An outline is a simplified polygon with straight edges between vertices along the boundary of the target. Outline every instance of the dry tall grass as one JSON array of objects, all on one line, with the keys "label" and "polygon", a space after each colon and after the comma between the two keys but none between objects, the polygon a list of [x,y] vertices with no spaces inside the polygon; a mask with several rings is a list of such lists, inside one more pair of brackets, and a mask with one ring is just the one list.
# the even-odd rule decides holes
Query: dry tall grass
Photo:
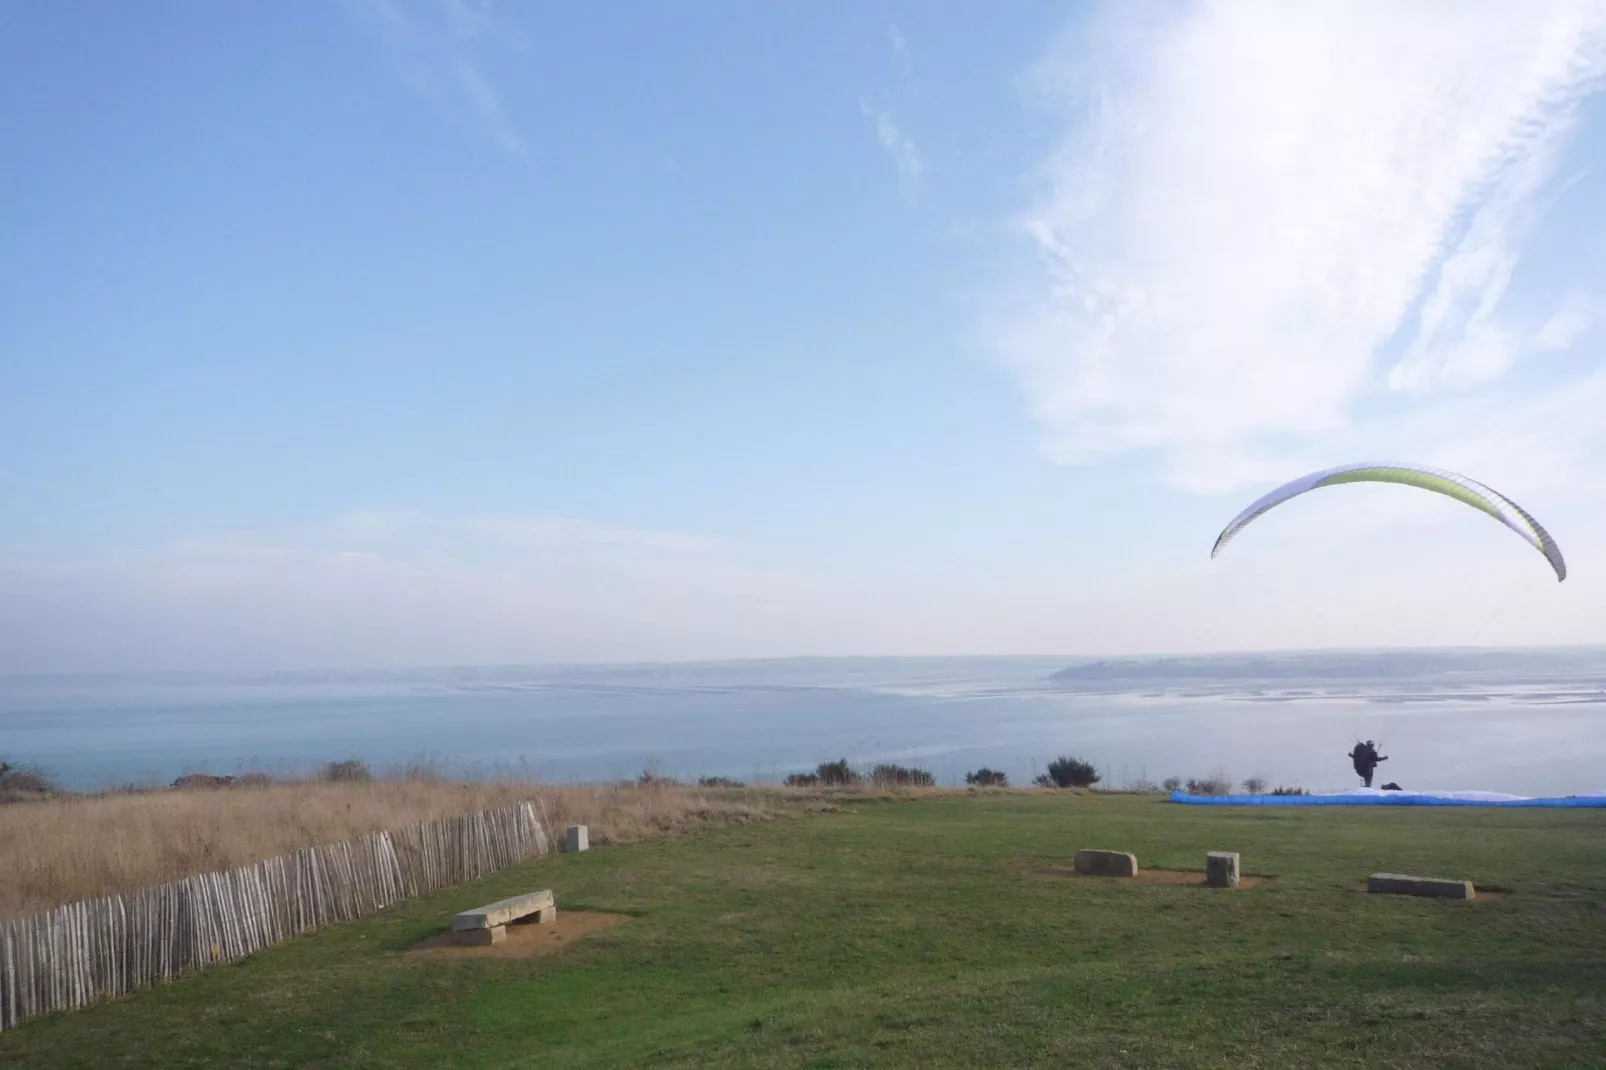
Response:
[{"label": "dry tall grass", "polygon": [[380,780],[356,783],[302,782],[193,791],[172,790],[59,797],[0,806],[0,919],[22,916],[69,902],[157,884],[198,873],[252,863],[304,845],[348,839],[359,834],[534,799],[541,803],[556,831],[569,824],[587,824],[592,843],[628,842],[670,834],[702,821],[750,821],[769,816],[779,808],[779,796],[756,791],[703,790],[668,782],[641,784],[548,785],[525,781],[459,782],[432,780]]}]

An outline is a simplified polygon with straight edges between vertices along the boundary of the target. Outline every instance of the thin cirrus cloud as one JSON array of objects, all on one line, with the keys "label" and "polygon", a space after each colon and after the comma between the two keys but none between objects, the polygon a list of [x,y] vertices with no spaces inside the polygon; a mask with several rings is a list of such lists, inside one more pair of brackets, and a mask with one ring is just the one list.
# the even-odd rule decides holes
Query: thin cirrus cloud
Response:
[{"label": "thin cirrus cloud", "polygon": [[122,549],[95,556],[0,553],[0,671],[170,669],[606,660],[621,657],[675,658],[787,653],[841,626],[841,591],[819,576],[749,564],[733,547],[693,534],[626,527],[564,517],[466,516],[368,510],[290,529],[209,535],[162,546]]},{"label": "thin cirrus cloud", "polygon": [[718,541],[694,534],[619,526],[571,517],[478,515],[438,516],[411,511],[369,511],[347,513],[313,530],[306,541],[320,546],[371,549],[420,546],[437,543],[467,548],[475,558],[492,549],[507,553],[565,554],[603,550],[704,556],[726,549]]},{"label": "thin cirrus cloud", "polygon": [[901,191],[906,200],[913,202],[919,198],[924,170],[921,154],[913,139],[900,128],[888,109],[873,106],[868,101],[860,100],[861,112],[872,120],[877,141],[896,167]]},{"label": "thin cirrus cloud", "polygon": [[[835,575],[753,564],[738,549],[694,534],[647,530],[558,517],[446,516],[407,512],[356,512],[297,529],[217,535],[149,549],[115,551],[94,560],[62,555],[0,554],[0,672],[303,668],[787,656],[800,654],[1127,653],[1343,644],[1363,633],[1369,641],[1563,641],[1593,632],[1602,582],[1584,574],[1571,610],[1541,605],[1544,563],[1487,517],[1461,530],[1460,542],[1481,547],[1483,581],[1445,586],[1444,538],[1392,533],[1406,558],[1421,562],[1390,589],[1364,584],[1321,613],[1299,608],[1322,593],[1300,530],[1316,522],[1319,510],[1292,510],[1268,519],[1225,560],[1207,561],[1204,538],[1196,555],[1151,569],[1106,569],[1093,574],[1053,566],[1029,579],[999,582],[960,575],[917,584],[875,574]],[[1503,616],[1493,616],[1490,588],[1498,588]],[[1244,582],[1249,569],[1282,582]],[[1605,375],[1590,400],[1606,401]],[[1364,574],[1338,563],[1338,575]]]},{"label": "thin cirrus cloud", "polygon": [[906,76],[911,73],[913,58],[907,40],[899,27],[895,25],[890,25],[887,31],[888,41],[902,74]]},{"label": "thin cirrus cloud", "polygon": [[503,150],[519,156],[527,155],[525,145],[501,95],[483,69],[485,53],[494,48],[521,50],[523,41],[515,28],[498,14],[496,0],[348,0],[359,21],[383,43],[393,57],[404,80],[455,122],[491,138]]},{"label": "thin cirrus cloud", "polygon": [[[1286,457],[1302,450],[1329,461],[1337,444],[1444,445],[1420,440],[1455,393],[1512,378],[1527,355],[1569,346],[1591,327],[1591,306],[1570,287],[1536,323],[1508,315],[1504,301],[1525,235],[1554,196],[1557,163],[1606,59],[1606,3],[1584,0],[1541,3],[1404,4],[1380,1],[1316,4],[1112,5],[1049,52],[1027,80],[1035,95],[1066,115],[1071,130],[1038,172],[1042,194],[1015,223],[1034,251],[1032,265],[1000,289],[985,337],[1021,382],[1050,457],[1076,465],[1135,450],[1156,452],[1171,483],[1192,491],[1219,491],[1287,474]],[[1592,440],[1599,417],[1572,405],[1537,402],[1528,408],[1565,421],[1548,432]],[[1412,408],[1400,424],[1372,418],[1367,407],[1389,396]]]},{"label": "thin cirrus cloud", "polygon": [[[877,142],[896,168],[900,191],[906,202],[913,204],[919,200],[925,169],[923,157],[915,141],[899,124],[888,106],[875,104],[865,97],[860,97],[860,112],[870,120]],[[913,54],[906,37],[895,24],[887,28],[887,39],[898,71],[900,83],[907,84],[912,76]]]}]

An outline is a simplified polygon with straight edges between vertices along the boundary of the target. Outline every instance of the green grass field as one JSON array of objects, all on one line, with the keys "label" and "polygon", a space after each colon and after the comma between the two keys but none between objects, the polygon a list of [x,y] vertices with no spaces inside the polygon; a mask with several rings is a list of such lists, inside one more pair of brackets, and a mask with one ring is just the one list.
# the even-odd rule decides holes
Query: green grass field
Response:
[{"label": "green grass field", "polygon": [[[0,1066],[415,1066],[512,1067],[727,1066],[1538,1067],[1606,1065],[1606,812],[1477,809],[1189,808],[1146,797],[1007,794],[848,802],[837,813],[794,813],[760,825],[711,827],[679,839],[545,859],[363,921],[299,938],[241,963],[85,1011],[42,1019],[0,1036]],[[402,954],[461,909],[540,886],[555,889],[560,907],[630,912],[633,919],[544,958],[464,960]],[[1202,869],[1206,850],[1238,850],[1246,873],[1276,876],[1263,886],[1230,891],[1048,875],[1084,846],[1133,850],[1143,866]],[[1514,894],[1469,904],[1357,893],[1356,883],[1378,870],[1467,878]]]}]

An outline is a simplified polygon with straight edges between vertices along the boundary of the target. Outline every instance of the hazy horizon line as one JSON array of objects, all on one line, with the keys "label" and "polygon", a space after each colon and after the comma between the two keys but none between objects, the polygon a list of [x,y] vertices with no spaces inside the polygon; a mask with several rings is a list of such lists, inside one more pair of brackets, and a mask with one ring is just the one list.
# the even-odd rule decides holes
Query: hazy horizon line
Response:
[{"label": "hazy horizon line", "polygon": [[1152,662],[1182,659],[1205,660],[1251,657],[1335,656],[1353,654],[1486,652],[1527,653],[1606,652],[1606,643],[1483,645],[1466,644],[1232,649],[1108,655],[1014,653],[992,654],[806,654],[757,657],[529,662],[435,663],[400,666],[313,666],[269,668],[197,669],[136,669],[36,672],[0,672],[0,682],[28,680],[145,677],[206,677],[285,676],[320,674],[395,674],[456,671],[611,669],[678,667],[748,666],[821,662],[1040,661],[1073,665],[1106,662]]}]

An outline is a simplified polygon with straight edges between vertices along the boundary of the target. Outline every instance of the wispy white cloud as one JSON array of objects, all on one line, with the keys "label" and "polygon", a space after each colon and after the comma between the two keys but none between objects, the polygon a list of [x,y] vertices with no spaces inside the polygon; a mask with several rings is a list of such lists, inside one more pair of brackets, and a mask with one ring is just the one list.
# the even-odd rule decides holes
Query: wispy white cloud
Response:
[{"label": "wispy white cloud", "polygon": [[860,100],[861,112],[872,120],[877,140],[896,167],[903,196],[912,203],[919,198],[924,170],[922,158],[917,145],[897,124],[888,110],[872,106],[867,100]]},{"label": "wispy white cloud", "polygon": [[[1606,4],[1597,0],[1444,4],[1357,1],[1320,4],[1112,5],[1057,45],[1029,79],[1035,94],[1064,112],[1072,131],[1038,174],[1044,193],[1016,223],[1037,253],[1033,265],[1002,294],[986,329],[990,343],[1019,375],[1052,457],[1072,464],[1130,450],[1158,450],[1171,481],[1197,491],[1289,475],[1290,454],[1417,438],[1411,427],[1449,429],[1445,391],[1499,380],[1527,353],[1571,343],[1589,322],[1578,309],[1535,327],[1501,317],[1522,240],[1543,205],[1581,99],[1596,88],[1606,57]],[[1548,415],[1571,423],[1543,434],[1588,440],[1599,421],[1563,402]],[[1382,359],[1420,301],[1414,336],[1391,369]]]},{"label": "wispy white cloud", "polygon": [[[203,535],[164,546],[83,555],[0,549],[0,672],[347,667],[719,658],[827,654],[1130,653],[1400,642],[1573,642],[1603,639],[1598,607],[1606,596],[1606,572],[1584,569],[1558,594],[1542,559],[1504,529],[1462,505],[1394,488],[1350,488],[1259,520],[1220,561],[1207,559],[1208,537],[1182,558],[1122,569],[1119,562],[1039,562],[1028,577],[949,571],[942,576],[827,573],[751,563],[740,548],[697,535],[546,517],[454,517],[392,512],[355,513],[292,530]],[[1392,489],[1400,493],[1386,528],[1354,502]],[[1309,567],[1323,525],[1359,535],[1323,549],[1321,569]],[[1561,496],[1545,486],[1539,503],[1567,547],[1567,513],[1551,514]],[[1357,583],[1391,555],[1410,566],[1383,584]],[[1478,555],[1476,583],[1446,545]],[[1606,373],[1578,403],[1606,404]],[[1545,426],[1544,411],[1519,421],[1528,430]],[[1571,442],[1539,442],[1534,448],[1572,449]]]},{"label": "wispy white cloud", "polygon": [[1536,348],[1542,351],[1567,349],[1595,324],[1598,318],[1597,304],[1578,295],[1572,295],[1560,304],[1534,335],[1533,341]]},{"label": "wispy white cloud", "polygon": [[[1564,141],[1574,127],[1574,110],[1588,79],[1569,80],[1563,75],[1563,85],[1547,114],[1521,128],[1501,151],[1508,170],[1500,175],[1498,161],[1489,168],[1498,176],[1491,191],[1476,209],[1464,233],[1438,265],[1436,283],[1422,305],[1415,340],[1389,373],[1389,385],[1396,390],[1424,390],[1440,386],[1463,387],[1501,377],[1525,352],[1544,347],[1536,332],[1530,336],[1499,319],[1499,311],[1518,261],[1518,247],[1544,206],[1542,197],[1554,173]],[[1548,336],[1552,342],[1561,336],[1554,331]]]},{"label": "wispy white cloud", "polygon": [[361,22],[373,31],[392,53],[405,80],[456,122],[482,132],[511,154],[526,155],[524,143],[500,93],[482,69],[487,47],[522,50],[522,39],[516,28],[499,14],[495,0],[348,0]]},{"label": "wispy white cloud", "polygon": [[564,517],[458,516],[368,510],[293,529],[203,534],[163,546],[121,549],[89,557],[63,552],[0,553],[0,671],[132,667],[263,667],[297,665],[384,665],[690,657],[787,653],[801,643],[830,641],[832,629],[845,623],[827,582],[808,574],[747,564],[738,549],[698,535],[611,525]]},{"label": "wispy white cloud", "polygon": [[907,40],[897,25],[890,25],[887,32],[889,44],[893,52],[902,74],[906,76],[910,74],[912,70],[913,56]]},{"label": "wispy white cloud", "polygon": [[[860,97],[860,111],[870,120],[877,141],[897,169],[901,195],[911,205],[919,201],[924,178],[924,162],[920,151],[914,140],[896,120],[889,105],[873,103],[868,97]],[[911,82],[913,55],[909,43],[898,25],[888,25],[887,37],[902,87],[906,89]],[[896,86],[891,92],[878,95],[897,97],[899,92]]]},{"label": "wispy white cloud", "polygon": [[686,554],[704,554],[726,548],[705,536],[606,524],[580,518],[539,516],[535,517],[484,515],[440,516],[415,512],[370,510],[347,513],[322,526],[298,534],[299,539],[329,548],[360,548],[413,547],[439,542],[454,546],[463,554],[475,559],[493,545],[507,550],[546,553],[572,553],[606,548]]}]

